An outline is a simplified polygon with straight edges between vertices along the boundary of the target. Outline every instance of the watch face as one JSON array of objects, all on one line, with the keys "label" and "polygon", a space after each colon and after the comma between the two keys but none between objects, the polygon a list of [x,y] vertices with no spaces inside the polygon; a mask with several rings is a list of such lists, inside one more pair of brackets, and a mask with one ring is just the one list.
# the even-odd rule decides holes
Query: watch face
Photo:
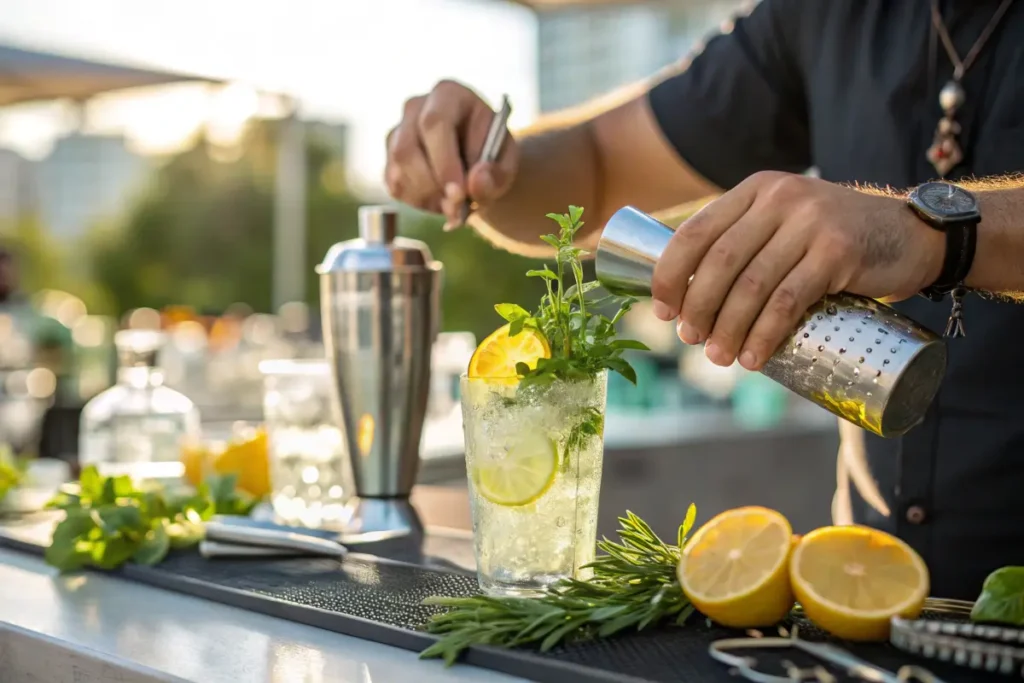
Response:
[{"label": "watch face", "polygon": [[930,182],[919,186],[914,192],[915,200],[920,207],[938,220],[953,220],[977,216],[977,201],[973,194],[953,184],[941,182]]}]

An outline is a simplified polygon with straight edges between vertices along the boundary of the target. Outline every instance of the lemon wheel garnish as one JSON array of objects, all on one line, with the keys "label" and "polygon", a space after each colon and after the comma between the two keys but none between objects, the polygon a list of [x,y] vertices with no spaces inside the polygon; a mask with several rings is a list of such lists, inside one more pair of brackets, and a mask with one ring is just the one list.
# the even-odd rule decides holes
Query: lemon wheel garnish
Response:
[{"label": "lemon wheel garnish", "polygon": [[691,602],[701,613],[720,624],[736,628],[747,628],[771,626],[783,619],[792,608],[794,600],[789,581],[788,565],[792,544],[792,531],[788,520],[776,511],[759,507],[745,507],[724,512],[712,519],[697,531],[684,548],[677,573],[682,589]]},{"label": "lemon wheel garnish", "polygon": [[540,331],[530,328],[525,328],[515,335],[510,335],[510,324],[506,324],[485,338],[479,345],[471,358],[467,375],[472,378],[482,378],[515,382],[519,380],[516,368],[517,363],[524,363],[531,368],[535,368],[539,359],[551,357],[551,351],[547,340]]},{"label": "lemon wheel garnish", "polygon": [[504,455],[477,462],[473,470],[473,478],[480,495],[494,504],[508,507],[525,505],[536,501],[546,493],[555,480],[558,463],[558,452],[556,443],[545,436],[537,434],[518,440]]},{"label": "lemon wheel garnish", "polygon": [[881,641],[888,639],[891,617],[916,618],[921,612],[930,587],[929,571],[922,558],[906,543],[882,531],[858,526],[834,526],[817,529],[803,537],[793,552],[790,568],[792,586],[806,616],[820,627],[843,639],[859,641]]}]

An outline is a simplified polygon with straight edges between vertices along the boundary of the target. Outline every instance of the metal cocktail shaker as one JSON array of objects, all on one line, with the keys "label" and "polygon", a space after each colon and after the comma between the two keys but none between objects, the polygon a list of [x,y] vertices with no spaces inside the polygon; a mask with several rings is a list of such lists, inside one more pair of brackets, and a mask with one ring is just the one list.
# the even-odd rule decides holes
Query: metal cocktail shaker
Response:
[{"label": "metal cocktail shaker", "polygon": [[[922,421],[941,384],[946,364],[946,346],[939,336],[877,301],[844,293],[826,297],[812,307],[788,341],[777,350],[760,372],[801,396],[867,430],[883,437],[901,436]],[[600,238],[596,256],[596,278],[612,293],[649,298],[654,266],[675,231],[634,207],[625,207],[611,216]]]},{"label": "metal cocktail shaker", "polygon": [[439,301],[442,265],[433,259],[425,243],[397,236],[398,213],[392,207],[366,206],[359,209],[359,238],[332,245],[320,266],[322,325],[327,357],[333,371],[343,432],[351,463],[355,496],[349,506],[351,533],[398,534],[422,531],[419,521],[408,500],[418,474],[420,441],[428,402],[431,350],[439,328]]}]

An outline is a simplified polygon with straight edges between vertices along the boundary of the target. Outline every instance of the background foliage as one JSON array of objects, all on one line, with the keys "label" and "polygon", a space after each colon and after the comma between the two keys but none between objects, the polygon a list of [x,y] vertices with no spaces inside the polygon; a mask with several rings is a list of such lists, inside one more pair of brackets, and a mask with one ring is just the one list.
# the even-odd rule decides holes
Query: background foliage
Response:
[{"label": "background foliage", "polygon": [[[270,311],[276,122],[252,123],[237,149],[224,151],[201,139],[189,150],[165,161],[146,188],[119,218],[95,226],[78,246],[48,243],[44,229],[32,222],[21,228],[26,255],[24,269],[27,288],[61,286],[82,296],[92,312],[118,315],[133,308],[143,306],[187,305],[203,313],[219,313],[234,302],[243,302],[257,311]],[[426,241],[435,257],[445,264],[443,320],[446,330],[469,330],[481,336],[502,323],[493,310],[494,302],[509,301],[532,307],[541,293],[538,283],[528,281],[523,274],[536,263],[494,248],[470,230],[442,233],[439,218],[406,210],[400,228],[402,234]],[[331,244],[357,236],[357,207],[374,199],[356,196],[345,181],[343,160],[329,141],[310,134],[307,138],[308,222],[306,263],[308,303],[318,307],[318,283],[313,269]],[[61,260],[84,262],[84,275],[69,283]]]}]

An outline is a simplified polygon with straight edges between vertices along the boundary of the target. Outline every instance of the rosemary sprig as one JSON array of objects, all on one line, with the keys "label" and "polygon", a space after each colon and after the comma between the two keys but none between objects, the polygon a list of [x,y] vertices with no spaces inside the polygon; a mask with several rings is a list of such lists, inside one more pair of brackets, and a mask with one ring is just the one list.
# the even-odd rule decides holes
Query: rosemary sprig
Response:
[{"label": "rosemary sprig", "polygon": [[696,508],[691,504],[678,531],[675,546],[662,541],[644,521],[630,511],[620,518],[619,543],[604,539],[596,544],[603,554],[587,566],[593,570],[593,578],[586,581],[567,579],[555,585],[539,598],[517,598],[476,596],[464,598],[440,597],[428,598],[424,603],[449,608],[444,612],[434,616],[425,628],[428,632],[441,635],[441,639],[421,653],[422,658],[441,657],[450,666],[466,648],[475,645],[514,646],[539,645],[540,651],[547,651],[563,642],[607,637],[630,628],[640,630],[664,623],[684,624],[694,610],[680,588],[676,574],[680,551],[695,521]]}]

